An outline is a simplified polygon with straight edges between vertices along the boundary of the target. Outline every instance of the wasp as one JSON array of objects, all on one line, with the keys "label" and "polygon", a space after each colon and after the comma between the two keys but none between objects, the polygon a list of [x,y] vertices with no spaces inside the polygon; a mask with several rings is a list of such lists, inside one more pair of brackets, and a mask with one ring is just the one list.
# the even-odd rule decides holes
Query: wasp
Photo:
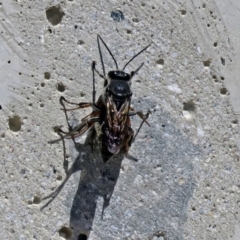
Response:
[{"label": "wasp", "polygon": [[[134,60],[139,55],[147,49],[150,45],[147,46],[131,58],[120,71],[116,60],[111,51],[101,37],[97,34],[97,41],[103,74],[100,73],[96,68],[96,62],[92,61],[93,86],[93,90],[92,94],[93,98],[92,102],[86,102],[74,103],[67,100],[63,97],[59,98],[67,119],[66,111],[69,111],[78,109],[91,107],[92,111],[89,115],[85,116],[78,125],[72,128],[69,124],[69,132],[65,132],[59,129],[60,132],[64,133],[63,138],[72,138],[73,140],[87,131],[91,129],[92,131],[92,137],[96,136],[100,147],[102,158],[104,163],[108,161],[113,156],[122,153],[128,156],[128,152],[131,145],[135,139],[144,122],[148,124],[147,119],[149,117],[150,111],[144,114],[140,111],[135,111],[131,106],[131,100],[132,96],[131,83],[132,78],[137,74],[144,64],[143,62],[135,71],[133,71],[129,74],[124,71],[128,64]],[[100,41],[102,43],[110,55],[114,62],[116,67],[116,70],[109,71],[106,75]],[[95,99],[96,95],[95,84],[95,74],[104,79],[104,93],[99,97],[97,101]],[[142,120],[142,121],[135,135],[131,125],[130,116],[138,115]],[[64,102],[69,104],[76,105],[76,107],[71,109],[66,109]]]}]

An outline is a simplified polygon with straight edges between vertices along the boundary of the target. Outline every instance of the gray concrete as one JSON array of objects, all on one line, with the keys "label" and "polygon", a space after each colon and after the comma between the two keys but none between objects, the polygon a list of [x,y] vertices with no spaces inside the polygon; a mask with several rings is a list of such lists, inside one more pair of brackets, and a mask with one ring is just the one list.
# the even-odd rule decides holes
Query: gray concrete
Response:
[{"label": "gray concrete", "polygon": [[[0,79],[0,109],[1,183],[1,239],[82,239],[86,236],[93,240],[140,239],[200,240],[205,239],[240,240],[239,207],[239,112],[239,57],[240,45],[239,16],[240,5],[237,0],[221,1],[182,0],[152,1],[51,1],[2,0],[0,7],[1,12]],[[83,145],[87,135],[81,136],[75,146],[71,140],[65,140],[69,163],[68,170],[64,171],[63,143],[47,144],[58,137],[53,128],[60,125],[67,131],[67,124],[59,102],[59,97],[63,96],[74,102],[87,102],[92,100],[92,81],[91,64],[93,60],[97,61],[97,68],[101,69],[96,40],[97,33],[101,35],[116,57],[121,68],[136,53],[151,42],[151,47],[127,67],[126,71],[130,72],[145,62],[132,84],[134,108],[145,112],[150,108],[152,112],[149,119],[150,127],[145,124],[130,150],[130,154],[139,159],[137,163],[120,155],[103,164],[96,143],[93,154],[90,147]],[[87,109],[70,112],[71,124],[76,124],[91,111]],[[114,64],[105,50],[104,59],[108,70],[113,69]],[[103,80],[97,77],[97,97],[103,92]],[[132,120],[133,129],[137,129],[140,123],[139,118],[134,116]],[[113,19],[110,12],[120,10],[125,17],[115,14]],[[47,10],[54,6],[57,14]]]}]

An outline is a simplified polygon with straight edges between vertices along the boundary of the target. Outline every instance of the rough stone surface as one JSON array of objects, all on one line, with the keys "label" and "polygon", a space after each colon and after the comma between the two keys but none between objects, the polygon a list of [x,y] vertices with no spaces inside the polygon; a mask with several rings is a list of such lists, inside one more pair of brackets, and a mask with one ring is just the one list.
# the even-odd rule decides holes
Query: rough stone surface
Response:
[{"label": "rough stone surface", "polygon": [[[240,173],[239,168],[239,103],[239,30],[239,1],[188,0],[151,1],[82,1],[72,0],[54,1],[0,0],[1,31],[0,60],[0,99],[1,195],[0,202],[2,230],[0,239],[80,239],[129,240],[145,239],[150,240],[180,240],[225,239],[238,240],[240,235],[239,214]],[[145,112],[150,109],[152,113],[149,118],[150,127],[144,124],[129,153],[138,159],[137,163],[120,155],[103,164],[96,143],[92,154],[91,147],[84,145],[86,135],[79,137],[76,145],[70,140],[65,140],[69,164],[67,175],[63,165],[64,159],[62,142],[49,145],[48,141],[59,138],[53,127],[62,126],[67,132],[67,124],[59,102],[60,95],[73,102],[92,102],[92,79],[91,64],[93,60],[97,62],[97,69],[102,70],[96,40],[98,34],[103,38],[116,58],[120,68],[135,54],[150,43],[150,47],[127,67],[126,72],[134,71],[144,62],[143,66],[132,82],[133,97],[132,102],[135,109]],[[70,112],[71,124],[75,125],[91,111],[87,109]],[[107,71],[114,69],[114,63],[105,49],[103,55]],[[103,91],[103,80],[97,76],[96,86],[98,97]],[[133,128],[137,129],[141,121],[135,115],[132,119]]]}]

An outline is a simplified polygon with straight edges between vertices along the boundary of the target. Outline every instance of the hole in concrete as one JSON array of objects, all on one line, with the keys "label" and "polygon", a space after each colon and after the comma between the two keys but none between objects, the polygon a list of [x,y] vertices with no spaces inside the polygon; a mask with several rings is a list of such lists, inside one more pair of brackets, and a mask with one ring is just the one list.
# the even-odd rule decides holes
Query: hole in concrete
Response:
[{"label": "hole in concrete", "polygon": [[79,235],[77,240],[87,240],[87,236],[84,234],[79,234]]},{"label": "hole in concrete", "polygon": [[183,110],[186,111],[192,112],[195,111],[195,105],[193,101],[188,101],[190,102],[183,103]]},{"label": "hole in concrete", "polygon": [[44,78],[48,80],[52,77],[51,76],[50,72],[45,72],[44,74]]},{"label": "hole in concrete", "polygon": [[63,180],[62,179],[62,176],[60,175],[58,175],[56,179],[59,181]]},{"label": "hole in concrete", "polygon": [[53,6],[47,9],[46,12],[46,16],[48,20],[51,24],[55,26],[56,25],[57,25],[61,22],[64,15],[64,13],[60,6],[59,5],[57,6]]},{"label": "hole in concrete", "polygon": [[40,107],[44,107],[44,104],[42,103],[41,102]]},{"label": "hole in concrete", "polygon": [[2,107],[0,104],[0,109],[1,111]]},{"label": "hole in concrete", "polygon": [[62,83],[58,83],[60,84],[57,84],[57,90],[60,92],[64,92],[65,91],[65,87]]},{"label": "hole in concrete", "polygon": [[41,87],[44,87],[45,85],[45,83],[41,83]]},{"label": "hole in concrete", "polygon": [[132,21],[137,23],[138,21],[139,23],[139,19],[137,18],[133,18]]},{"label": "hole in concrete", "polygon": [[209,59],[204,61],[203,60],[203,64],[205,67],[209,67],[211,64],[211,60]]},{"label": "hole in concrete", "polygon": [[64,238],[67,239],[71,238],[72,234],[72,230],[69,228],[65,226],[63,226],[59,231],[59,236]]},{"label": "hole in concrete", "polygon": [[221,61],[222,65],[225,65],[225,59],[221,57]]},{"label": "hole in concrete", "polygon": [[223,80],[226,79],[222,76],[220,77],[222,81]]},{"label": "hole in concrete", "polygon": [[9,60],[8,63],[9,64],[12,62]]},{"label": "hole in concrete", "polygon": [[158,231],[153,234],[153,238],[150,239],[154,239],[157,238],[155,239],[167,240],[168,238],[167,237],[167,233],[164,231]]},{"label": "hole in concrete", "polygon": [[219,82],[216,75],[212,75],[213,78],[216,83]]},{"label": "hole in concrete", "polygon": [[53,129],[54,132],[57,133],[59,132],[60,127],[58,126],[54,126]]},{"label": "hole in concrete", "polygon": [[79,45],[83,45],[84,43],[84,41],[82,40],[78,40],[77,44]]},{"label": "hole in concrete", "polygon": [[231,122],[234,124],[238,124],[238,120],[236,119]]},{"label": "hole in concrete", "polygon": [[213,46],[216,47],[217,47],[218,43],[216,42],[214,42]]},{"label": "hole in concrete", "polygon": [[195,111],[195,103],[194,105],[193,101],[190,101],[186,103],[183,103],[183,116],[187,119],[189,120],[192,119],[194,111]]},{"label": "hole in concrete", "polygon": [[131,34],[132,32],[132,31],[128,29],[126,32],[128,33],[126,34]]},{"label": "hole in concrete", "polygon": [[56,170],[55,166],[50,165],[52,168],[54,174],[56,174],[57,170]]},{"label": "hole in concrete", "polygon": [[10,118],[9,119],[9,127],[11,131],[16,132],[20,131],[22,123],[19,116],[14,116]]},{"label": "hole in concrete", "polygon": [[82,97],[84,97],[86,94],[83,92],[81,92],[80,95]]},{"label": "hole in concrete", "polygon": [[111,18],[115,21],[120,22],[124,20],[124,14],[119,10],[114,10],[116,11],[112,11],[111,14]]},{"label": "hole in concrete", "polygon": [[162,68],[164,64],[164,59],[158,59],[156,62],[157,66]]},{"label": "hole in concrete", "polygon": [[225,95],[227,93],[227,89],[225,88],[221,88],[220,91],[221,94]]},{"label": "hole in concrete", "polygon": [[182,16],[186,15],[186,10],[181,10],[181,15],[184,15]]},{"label": "hole in concrete", "polygon": [[32,202],[34,204],[39,204],[41,202],[41,198],[37,196],[34,196],[34,198]]}]

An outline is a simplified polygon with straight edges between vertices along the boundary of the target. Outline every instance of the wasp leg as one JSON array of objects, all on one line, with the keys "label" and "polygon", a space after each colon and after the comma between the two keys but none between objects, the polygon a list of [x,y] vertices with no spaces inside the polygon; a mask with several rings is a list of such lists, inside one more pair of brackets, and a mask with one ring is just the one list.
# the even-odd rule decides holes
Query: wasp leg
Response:
[{"label": "wasp leg", "polygon": [[146,121],[149,116],[149,115],[151,112],[149,109],[148,112],[145,114],[142,113],[142,111],[134,111],[134,109],[132,108],[129,109],[131,110],[128,114],[128,116],[132,116],[137,115],[149,126],[151,125]]},{"label": "wasp leg", "polygon": [[130,148],[133,141],[134,132],[132,128],[129,126],[127,126],[128,132],[128,136],[129,136],[127,140],[126,141],[126,146],[124,151],[125,153],[125,157],[130,160],[137,162],[138,160],[138,159],[131,155],[130,155],[128,151],[129,151],[129,147]]},{"label": "wasp leg", "polygon": [[73,139],[77,137],[82,135],[83,134],[91,127],[92,127],[95,122],[100,122],[100,119],[98,117],[94,117],[89,119],[84,122],[81,123],[75,127],[70,131],[69,132],[65,132],[60,129],[58,129],[58,131],[64,134],[61,138],[51,141],[48,142],[51,143],[55,143],[59,142],[62,138],[67,138],[67,139],[71,138]]},{"label": "wasp leg", "polygon": [[[97,106],[96,104],[83,102],[81,103],[74,103],[67,100],[62,96],[61,96],[59,101],[63,108],[62,110],[64,111],[65,117],[68,125],[69,131],[70,133],[72,129],[72,127],[69,123],[69,119],[67,113],[67,111],[75,110],[77,109],[90,107],[91,106],[94,110],[96,112],[100,112],[100,110]],[[79,106],[76,108],[70,109],[66,109],[64,102],[64,101],[68,103],[68,104],[77,105]],[[86,119],[89,115],[86,116],[86,117],[82,119],[82,121]],[[94,117],[97,114],[93,114]]]},{"label": "wasp leg", "polygon": [[82,122],[88,118],[89,116],[94,117],[98,116],[99,114],[99,112],[95,111],[93,111],[93,112],[89,114],[83,118],[82,117]]},{"label": "wasp leg", "polygon": [[91,118],[87,120],[86,121],[81,123],[72,129],[70,132],[66,133],[65,134],[64,138],[73,138],[71,137],[75,138],[82,135],[83,134],[96,122],[100,122],[100,118],[96,117],[92,117],[94,118]]},{"label": "wasp leg", "polygon": [[[136,112],[136,113],[142,120],[142,121],[136,133],[133,138],[132,142],[134,142],[144,122],[145,122],[150,126],[147,122],[146,120],[149,116],[149,115],[151,112],[149,109],[148,112],[144,115],[140,112]],[[137,113],[141,113],[140,115]]]},{"label": "wasp leg", "polygon": [[[62,110],[67,111],[78,110],[76,109],[91,107],[96,111],[100,111],[100,110],[96,104],[94,103],[87,102],[75,103],[71,102],[67,100],[62,96],[61,95],[59,102],[60,100],[60,104],[64,107],[63,108]],[[65,105],[64,105],[63,101],[67,102],[69,104],[76,105],[79,107],[68,109],[66,109]]]},{"label": "wasp leg", "polygon": [[67,176],[68,172],[68,168],[69,162],[67,159],[68,157],[66,153],[66,147],[64,139],[64,137],[59,130],[58,134],[61,138],[63,146],[63,157],[64,155],[63,167]]},{"label": "wasp leg", "polygon": [[96,131],[94,127],[92,127],[92,129],[91,127],[87,133],[87,136],[84,144],[86,145],[90,145],[92,153],[93,153],[94,147],[93,149],[94,145],[94,139],[96,136]]},{"label": "wasp leg", "polygon": [[[107,84],[107,81],[108,83],[106,76],[105,78],[105,73],[103,76],[96,68],[96,64],[94,61],[92,64],[92,71],[97,73],[99,76],[100,77],[104,79],[104,88]],[[94,81],[95,82],[95,78]],[[95,83],[93,84],[95,85]],[[93,75],[94,77],[94,74]]]},{"label": "wasp leg", "polygon": [[131,155],[127,152],[125,155],[126,158],[133,161],[138,162],[138,159]]}]

